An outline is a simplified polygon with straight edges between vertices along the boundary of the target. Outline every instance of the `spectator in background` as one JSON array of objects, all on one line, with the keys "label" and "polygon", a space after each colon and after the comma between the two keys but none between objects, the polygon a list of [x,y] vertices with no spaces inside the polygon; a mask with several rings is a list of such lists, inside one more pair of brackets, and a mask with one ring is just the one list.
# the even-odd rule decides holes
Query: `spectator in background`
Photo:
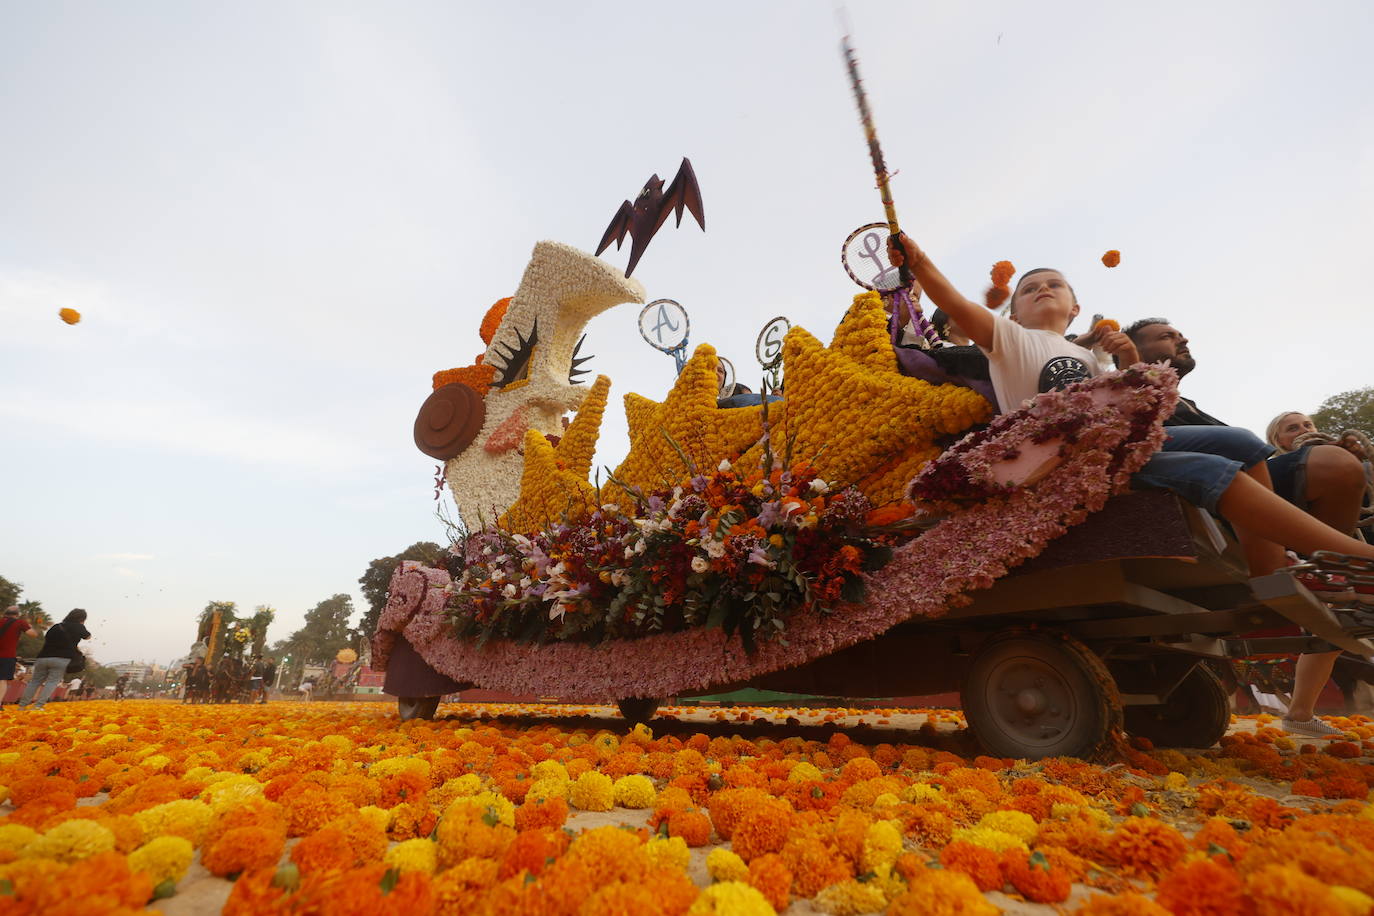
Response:
[{"label": "spectator in background", "polygon": [[263,666],[263,686],[261,698],[259,701],[262,705],[266,703],[270,691],[274,688],[277,675],[277,666],[273,657],[269,656],[265,659]]},{"label": "spectator in background", "polygon": [[314,684],[313,680],[307,676],[300,684],[300,689],[303,701],[307,703],[311,701]]},{"label": "spectator in background", "polygon": [[[46,633],[43,645],[34,664],[31,678],[18,705],[22,707],[30,705],[41,710],[54,691],[64,678],[69,667],[84,668],[84,656],[80,655],[79,641],[91,638],[91,634],[86,627],[87,611],[76,607],[60,622],[50,627]],[[79,667],[71,664],[80,658]]]},{"label": "spectator in background", "polygon": [[0,623],[0,705],[3,705],[10,683],[14,678],[17,664],[17,646],[21,635],[38,636],[37,632],[27,620],[21,618],[17,605],[10,605],[5,611]]}]

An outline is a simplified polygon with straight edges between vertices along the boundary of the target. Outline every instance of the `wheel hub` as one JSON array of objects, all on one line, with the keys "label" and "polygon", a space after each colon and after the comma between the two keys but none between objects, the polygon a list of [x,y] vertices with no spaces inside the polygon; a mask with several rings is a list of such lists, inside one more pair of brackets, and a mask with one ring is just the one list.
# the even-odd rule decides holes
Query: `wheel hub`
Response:
[{"label": "wheel hub", "polygon": [[1051,745],[1072,727],[1076,707],[1070,686],[1047,660],[1026,656],[1003,659],[989,674],[986,685],[991,701],[988,705],[997,727],[1020,742],[1030,745]]}]

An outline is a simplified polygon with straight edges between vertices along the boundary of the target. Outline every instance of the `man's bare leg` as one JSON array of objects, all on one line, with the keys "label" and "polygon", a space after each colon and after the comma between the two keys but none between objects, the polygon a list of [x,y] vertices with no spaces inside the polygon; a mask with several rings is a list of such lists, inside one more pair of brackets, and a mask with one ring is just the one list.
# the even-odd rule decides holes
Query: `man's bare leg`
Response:
[{"label": "man's bare leg", "polygon": [[1288,714],[1285,718],[1295,721],[1308,721],[1313,717],[1317,700],[1330,677],[1335,663],[1341,651],[1299,655],[1296,663],[1293,695]]}]

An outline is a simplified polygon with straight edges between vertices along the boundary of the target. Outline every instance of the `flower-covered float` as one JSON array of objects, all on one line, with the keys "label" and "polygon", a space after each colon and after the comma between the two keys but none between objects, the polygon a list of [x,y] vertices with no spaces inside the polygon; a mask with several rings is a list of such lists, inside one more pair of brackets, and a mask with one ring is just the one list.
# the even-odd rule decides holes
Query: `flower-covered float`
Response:
[{"label": "flower-covered float", "polygon": [[657,700],[749,684],[830,696],[895,696],[961,690],[969,723],[993,754],[1032,757],[1090,752],[1127,727],[1159,742],[1210,746],[1226,728],[1225,635],[1295,618],[1327,638],[1351,638],[1298,589],[1275,586],[1264,603],[1254,597],[1230,541],[1209,517],[1163,493],[1126,494],[1130,477],[1159,446],[1178,393],[1172,369],[1140,365],[1042,395],[1026,408],[1000,416],[970,387],[930,383],[900,373],[879,293],[857,295],[827,344],[799,326],[787,332],[782,357],[786,399],[751,407],[720,409],[714,349],[700,344],[661,402],[631,393],[623,398],[632,448],[618,467],[602,476],[590,467],[611,381],[576,386],[580,337],[589,318],[619,303],[644,301],[644,288],[609,264],[566,245],[540,242],[513,297],[494,305],[481,325],[486,351],[470,366],[441,371],[415,422],[416,445],[438,460],[463,520],[444,569],[406,562],[397,568],[372,644],[372,665],[388,672],[387,691],[402,698],[402,715],[432,714],[440,695],[467,686],[578,700],[616,700],[629,718],[651,716]]}]

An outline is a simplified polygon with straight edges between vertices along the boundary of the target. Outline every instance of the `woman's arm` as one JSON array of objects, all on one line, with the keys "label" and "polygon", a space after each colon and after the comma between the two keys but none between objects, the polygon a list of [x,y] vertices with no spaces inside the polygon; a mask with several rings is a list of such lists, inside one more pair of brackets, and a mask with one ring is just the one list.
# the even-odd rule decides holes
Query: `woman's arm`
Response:
[{"label": "woman's arm", "polygon": [[913,274],[929,298],[958,324],[974,343],[985,349],[991,349],[993,340],[994,316],[987,308],[971,301],[961,294],[933,264],[921,249],[904,232],[895,237],[889,237],[889,258],[895,266],[909,265]]}]

